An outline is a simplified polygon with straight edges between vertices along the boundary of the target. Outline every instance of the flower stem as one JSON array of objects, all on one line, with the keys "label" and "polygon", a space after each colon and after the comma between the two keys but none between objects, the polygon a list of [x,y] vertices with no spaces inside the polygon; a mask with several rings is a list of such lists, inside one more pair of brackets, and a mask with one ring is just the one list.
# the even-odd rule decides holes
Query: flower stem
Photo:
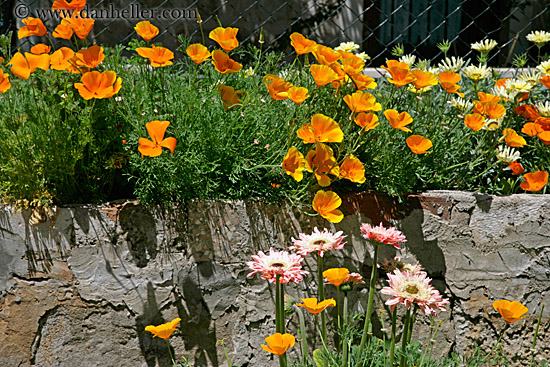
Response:
[{"label": "flower stem", "polygon": [[281,320],[280,321],[280,325],[281,331],[280,331],[283,335],[286,331],[285,320],[284,299],[284,285],[283,283],[279,283],[280,290],[279,293],[279,312]]},{"label": "flower stem", "polygon": [[346,367],[347,363],[347,356],[348,358],[347,351],[348,347],[347,328],[348,327],[347,323],[348,311],[347,313],[348,305],[347,292],[344,292],[343,309],[343,324],[345,328],[343,341],[342,342],[342,360],[343,362],[341,366]]},{"label": "flower stem", "polygon": [[407,309],[406,313],[405,322],[403,327],[402,340],[402,345],[401,349],[402,351],[400,363],[400,367],[407,367],[407,363],[405,354],[406,352],[406,347],[408,342],[409,336],[408,337],[409,329],[409,325],[411,321],[411,310]]},{"label": "flower stem", "polygon": [[477,367],[479,365],[483,365],[483,364],[492,354],[498,346],[501,340],[509,326],[509,322],[508,324],[507,322],[499,338],[496,343],[488,354],[477,364],[473,367]]},{"label": "flower stem", "polygon": [[176,363],[174,359],[172,354],[170,345],[168,341],[168,339],[165,339],[168,349],[171,360],[173,364],[173,366],[176,366]]},{"label": "flower stem", "polygon": [[372,266],[370,282],[369,287],[369,295],[366,314],[365,317],[365,322],[359,350],[358,358],[361,358],[362,353],[366,342],[368,333],[372,332],[371,321],[371,316],[373,307],[374,297],[374,293],[376,280],[377,268],[378,244],[373,241],[374,249],[373,262]]},{"label": "flower stem", "polygon": [[390,346],[389,367],[393,367],[394,355],[395,350],[396,332],[396,318],[397,308],[395,308],[392,313],[392,322],[391,341]]},{"label": "flower stem", "polygon": [[535,350],[536,341],[538,334],[539,328],[541,321],[542,316],[544,308],[545,308],[545,304],[543,302],[541,309],[536,327],[533,339],[532,347],[531,352],[530,367],[532,367],[533,366]]},{"label": "flower stem", "polygon": [[305,325],[305,321],[303,313],[301,309],[295,305],[293,307],[297,313],[298,315],[300,327],[300,335],[302,343],[302,365],[303,367],[307,367],[308,349],[306,333]]},{"label": "flower stem", "polygon": [[281,323],[280,304],[280,300],[279,302],[280,296],[280,286],[279,288],[280,280],[280,276],[278,273],[276,276],[276,287],[275,292],[276,290],[275,301],[276,322],[276,332],[281,333],[282,333]]},{"label": "flower stem", "polygon": [[[319,302],[321,302],[325,299],[324,292],[324,288],[323,265],[323,259],[324,258],[319,255],[318,256],[318,284]],[[321,312],[321,335],[322,339],[326,340],[327,336],[327,332],[325,312]]]}]

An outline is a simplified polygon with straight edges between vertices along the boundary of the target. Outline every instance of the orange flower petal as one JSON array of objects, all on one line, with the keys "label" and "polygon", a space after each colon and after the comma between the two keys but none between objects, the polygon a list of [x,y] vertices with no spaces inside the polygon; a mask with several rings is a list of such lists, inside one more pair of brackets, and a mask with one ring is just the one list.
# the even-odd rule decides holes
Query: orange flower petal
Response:
[{"label": "orange flower petal", "polygon": [[337,208],[341,205],[342,201],[340,197],[335,193],[331,191],[324,192],[326,191],[319,190],[316,194],[312,203],[313,209],[317,212],[324,218],[330,222],[335,223],[339,223],[344,217],[343,213],[339,210]]},{"label": "orange flower petal", "polygon": [[534,172],[528,173],[522,176],[525,181],[520,184],[520,188],[526,191],[532,191],[534,192],[542,190],[548,181],[548,172],[542,171],[538,171]]},{"label": "orange flower petal", "polygon": [[159,29],[155,26],[150,23],[150,21],[142,21],[138,23],[137,23],[134,29],[138,35],[142,37],[145,40],[149,42],[152,38],[156,37],[159,33]]},{"label": "orange flower petal", "polygon": [[433,145],[431,141],[431,140],[424,137],[420,135],[411,135],[406,139],[406,143],[411,150],[414,154],[420,154],[431,153],[428,151]]},{"label": "orange flower petal", "polygon": [[209,32],[209,38],[217,42],[224,50],[224,51],[228,52],[239,46],[239,43],[236,37],[239,28],[226,27],[228,28],[219,27]]}]

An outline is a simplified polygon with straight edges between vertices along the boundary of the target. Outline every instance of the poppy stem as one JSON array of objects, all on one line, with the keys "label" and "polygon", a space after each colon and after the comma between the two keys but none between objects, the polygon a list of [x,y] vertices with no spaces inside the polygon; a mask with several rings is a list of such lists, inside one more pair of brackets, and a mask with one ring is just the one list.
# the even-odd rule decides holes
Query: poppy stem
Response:
[{"label": "poppy stem", "polygon": [[542,316],[545,305],[543,302],[542,305],[537,324],[536,326],[534,335],[533,340],[531,352],[530,367],[532,367],[533,366],[535,350],[536,341],[538,334],[539,328],[541,321]]},{"label": "poppy stem", "polygon": [[496,343],[488,354],[477,364],[473,367],[477,367],[479,365],[483,365],[483,364],[492,354],[495,351],[499,344],[501,340],[504,335],[510,324],[508,323],[507,322],[501,334]]},{"label": "poppy stem", "polygon": [[174,359],[171,351],[171,347],[169,343],[168,339],[165,339],[165,340],[167,344],[168,349],[171,360],[173,364],[173,366],[176,366],[176,363]]},{"label": "poppy stem", "polygon": [[371,316],[373,307],[375,286],[376,280],[377,270],[378,244],[373,241],[374,249],[372,268],[371,272],[371,276],[369,286],[369,295],[366,314],[365,317],[365,322],[358,355],[358,358],[361,358],[362,353],[367,340],[367,335],[372,332],[371,320]]},{"label": "poppy stem", "polygon": [[302,349],[302,363],[303,367],[307,367],[308,363],[307,364],[308,354],[307,338],[306,334],[305,321],[303,313],[301,309],[295,305],[293,307],[297,313],[298,314],[300,329],[299,336],[300,334],[302,345],[301,343]]}]

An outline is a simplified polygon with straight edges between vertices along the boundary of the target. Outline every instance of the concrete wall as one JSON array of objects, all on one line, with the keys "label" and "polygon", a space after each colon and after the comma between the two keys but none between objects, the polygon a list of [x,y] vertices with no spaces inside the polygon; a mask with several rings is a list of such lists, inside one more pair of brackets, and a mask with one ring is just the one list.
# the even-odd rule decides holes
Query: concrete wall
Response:
[{"label": "concrete wall", "polygon": [[[266,251],[271,246],[285,249],[300,232],[310,232],[314,226],[344,231],[347,236],[346,249],[326,255],[326,267],[345,266],[368,277],[372,264],[372,248],[361,236],[359,227],[362,222],[391,222],[404,232],[409,240],[400,252],[389,246],[381,250],[381,258],[398,255],[410,262],[419,261],[434,280],[434,285],[451,300],[450,308],[437,318],[444,321],[436,342],[438,355],[469,353],[474,342],[490,349],[505,324],[491,306],[494,299],[519,300],[529,307],[529,317],[512,325],[503,341],[506,355],[515,358],[516,365],[525,365],[540,305],[550,302],[550,197],[539,195],[519,195],[500,197],[458,192],[430,192],[420,196],[411,196],[401,203],[384,195],[354,195],[344,199],[345,220],[335,226],[303,214],[284,205],[267,205],[252,201],[222,202],[194,202],[182,207],[149,207],[130,202],[107,205],[57,208],[55,223],[48,222],[32,227],[28,224],[29,211],[16,212],[9,206],[0,207],[0,366],[170,366],[165,342],[144,331],[146,325],[163,323],[179,316],[182,320],[180,328],[169,340],[177,359],[187,355],[196,366],[226,366],[223,350],[215,342],[224,338],[233,366],[276,366],[276,361],[259,347],[264,338],[274,332],[273,290],[257,276],[247,279],[246,261],[260,250]],[[539,336],[537,358],[550,358],[550,307],[546,308]],[[312,276],[299,285],[286,287],[287,292],[297,298],[316,294]],[[353,292],[351,307],[357,311],[365,310],[367,290],[363,288]],[[416,334],[425,338],[428,318],[418,315]],[[288,329],[295,333],[297,318],[290,317]],[[315,273],[315,262],[308,258],[306,268]],[[388,297],[377,294],[377,310]],[[379,288],[384,286],[384,274],[380,273]],[[380,323],[378,314],[373,321]]]}]

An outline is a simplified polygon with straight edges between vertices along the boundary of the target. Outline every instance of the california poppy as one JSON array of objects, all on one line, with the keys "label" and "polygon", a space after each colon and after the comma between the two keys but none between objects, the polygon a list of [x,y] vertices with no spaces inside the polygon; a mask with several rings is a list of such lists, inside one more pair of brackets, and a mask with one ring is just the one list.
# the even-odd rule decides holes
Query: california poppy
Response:
[{"label": "california poppy", "polygon": [[231,110],[240,106],[242,106],[242,100],[243,96],[248,92],[241,90],[235,91],[233,87],[228,86],[219,84],[217,88],[223,103],[224,109],[227,110]]},{"label": "california poppy", "polygon": [[199,64],[207,60],[211,57],[211,54],[205,46],[201,44],[196,43],[189,46],[186,50],[187,55],[188,55],[195,64]]},{"label": "california poppy", "polygon": [[502,133],[504,138],[507,145],[511,147],[522,147],[526,144],[527,144],[526,140],[518,134],[515,130],[511,129],[504,129]]},{"label": "california poppy", "polygon": [[497,96],[487,93],[482,92],[478,92],[478,97],[480,102],[484,104],[488,102],[493,102],[497,103],[501,101],[501,97]]},{"label": "california poppy", "polygon": [[299,33],[295,32],[290,35],[291,43],[295,50],[298,55],[310,53],[314,51],[317,46],[316,42],[308,39]]},{"label": "california poppy", "polygon": [[373,113],[369,113],[361,112],[355,117],[354,122],[361,127],[365,129],[365,131],[368,131],[373,129],[380,124],[379,119],[377,115]]},{"label": "california poppy", "polygon": [[145,327],[145,331],[148,331],[152,333],[154,337],[158,337],[167,340],[177,328],[177,326],[181,320],[180,318],[176,318],[174,319],[168,323],[162,324],[157,326],[149,325]]},{"label": "california poppy", "polygon": [[330,268],[332,269],[325,270],[323,273],[323,277],[330,283],[337,287],[338,287],[342,284],[347,280],[349,274],[349,270],[346,268]]},{"label": "california poppy", "polygon": [[316,114],[311,118],[311,123],[307,123],[297,130],[297,136],[305,143],[330,142],[342,142],[343,138],[343,133],[338,123],[331,118],[322,114]]},{"label": "california poppy", "polygon": [[376,98],[371,94],[367,92],[357,91],[350,95],[347,95],[343,98],[345,102],[352,111],[356,113],[362,112],[379,111],[383,108],[380,103],[376,103]]},{"label": "california poppy", "polygon": [[223,74],[228,74],[237,72],[242,69],[242,64],[239,63],[230,58],[227,54],[220,50],[214,50],[212,53],[212,63],[217,71]]},{"label": "california poppy", "polygon": [[498,311],[507,323],[512,323],[522,319],[526,317],[525,313],[528,312],[528,308],[519,302],[515,301],[511,302],[506,300],[496,300],[493,304],[494,309]]},{"label": "california poppy", "polygon": [[304,102],[309,97],[308,93],[308,89],[303,87],[297,87],[293,86],[288,89],[288,90],[287,94],[289,99],[293,101],[296,104],[300,104]]},{"label": "california poppy", "polygon": [[363,183],[366,181],[365,174],[365,170],[364,166],[360,160],[352,154],[349,154],[344,160],[340,166],[339,171],[339,177],[344,178],[356,183]]},{"label": "california poppy", "polygon": [[40,43],[31,47],[30,52],[33,54],[38,55],[43,54],[47,54],[51,51],[51,47],[46,45],[42,43]]},{"label": "california poppy", "polygon": [[506,112],[506,111],[505,107],[501,105],[496,102],[490,101],[492,102],[487,102],[483,104],[484,113],[491,119],[498,119],[504,116]]},{"label": "california poppy", "polygon": [[73,67],[70,60],[74,57],[75,54],[73,50],[67,47],[62,47],[50,55],[50,68],[54,70],[65,70],[69,68]]},{"label": "california poppy", "polygon": [[335,193],[331,191],[326,191],[319,190],[314,197],[312,205],[314,210],[318,213],[324,218],[330,222],[335,223],[339,223],[344,217],[343,213],[337,209],[341,205],[342,201],[340,197]]},{"label": "california poppy", "polygon": [[177,141],[174,137],[170,137],[164,138],[166,130],[170,123],[169,121],[161,121],[155,120],[146,124],[146,128],[151,139],[143,138],[138,139],[139,145],[138,149],[142,156],[156,157],[162,154],[162,147],[168,148],[171,152],[173,154]]},{"label": "california poppy", "polygon": [[537,171],[535,172],[531,172],[523,175],[524,182],[520,183],[520,188],[526,191],[532,191],[534,192],[542,190],[548,181],[548,172],[542,171]]},{"label": "california poppy", "polygon": [[239,28],[226,27],[228,28],[218,27],[210,32],[209,37],[210,38],[218,43],[224,50],[224,51],[228,52],[234,49],[240,45],[236,37]]},{"label": "california poppy", "polygon": [[269,93],[273,100],[281,100],[288,99],[288,92],[293,86],[291,83],[281,78],[276,75],[270,74],[266,74],[263,79],[264,84],[268,90]]},{"label": "california poppy", "polygon": [[474,114],[470,114],[466,115],[465,120],[465,125],[471,129],[475,131],[479,131],[485,124],[485,117],[482,115],[478,113],[472,113]]},{"label": "california poppy", "polygon": [[296,306],[302,307],[311,313],[316,315],[322,312],[328,307],[333,307],[337,305],[334,299],[328,299],[318,302],[317,298],[305,298],[303,299],[299,299],[303,302],[302,304],[296,303]]},{"label": "california poppy", "polygon": [[94,45],[86,49],[79,50],[75,55],[75,62],[77,66],[81,67],[94,68],[98,66],[104,60],[105,56],[103,51],[104,51],[103,47]]},{"label": "california poppy", "polygon": [[351,75],[356,75],[362,73],[363,69],[364,69],[365,63],[362,59],[351,53],[340,51],[342,57],[340,60],[342,67],[346,74]]},{"label": "california poppy", "polygon": [[37,18],[29,17],[21,21],[25,26],[21,27],[18,31],[18,38],[20,39],[31,36],[44,36],[47,34],[47,30],[42,21]]},{"label": "california poppy", "polygon": [[523,125],[521,132],[525,134],[534,137],[532,136],[537,136],[540,132],[544,131],[540,125],[532,122],[528,122]]},{"label": "california poppy", "polygon": [[313,52],[314,56],[320,64],[325,65],[329,65],[339,60],[341,58],[341,54],[331,48],[323,45],[318,45]]},{"label": "california poppy", "polygon": [[325,187],[330,185],[331,180],[328,174],[338,176],[339,172],[339,168],[333,154],[333,150],[327,145],[323,143],[318,143],[315,148],[309,151],[306,156],[306,169],[310,172],[314,173],[319,185]]},{"label": "california poppy", "polygon": [[162,47],[157,47],[154,45],[151,46],[153,47],[149,48],[144,47],[136,48],[136,52],[141,56],[148,59],[151,63],[151,67],[163,67],[168,66],[173,64],[172,60],[174,57],[174,53],[170,50],[166,48]]},{"label": "california poppy", "polygon": [[317,86],[322,86],[331,83],[339,78],[339,76],[333,69],[326,65],[314,64],[310,66],[310,71],[313,78]]},{"label": "california poppy", "polygon": [[78,90],[80,95],[86,100],[94,98],[98,99],[109,98],[118,93],[121,87],[121,78],[117,76],[114,71],[105,71],[101,73],[97,71],[93,71],[84,73],[81,78],[82,83],[75,83],[74,86]]},{"label": "california poppy", "polygon": [[5,74],[1,68],[0,70],[0,93],[4,93],[11,88],[11,84],[9,80],[9,76],[6,72]]},{"label": "california poppy", "polygon": [[532,105],[523,104],[518,106],[512,111],[515,113],[523,117],[527,120],[532,122],[536,120],[536,119],[540,117],[540,115],[537,110],[533,105]]},{"label": "california poppy", "polygon": [[525,170],[523,166],[519,163],[516,161],[509,163],[509,167],[511,170],[513,175],[518,175],[523,174]]},{"label": "california poppy", "polygon": [[370,89],[375,89],[377,86],[375,79],[367,75],[359,73],[359,74],[352,75],[350,76],[358,90],[363,91],[361,90]]},{"label": "california poppy", "polygon": [[409,67],[406,63],[393,60],[386,61],[386,66],[380,66],[384,69],[390,74],[391,78],[386,79],[391,83],[395,85],[396,87],[400,87],[408,84],[417,79],[410,71]]},{"label": "california poppy", "polygon": [[296,147],[291,147],[283,159],[282,166],[286,173],[292,177],[299,183],[303,178],[303,171],[306,165],[306,162],[302,153],[300,153]]},{"label": "california poppy", "polygon": [[387,118],[391,125],[394,129],[398,129],[407,132],[411,132],[411,130],[405,126],[413,122],[412,118],[407,112],[403,112],[399,113],[397,110],[389,109],[384,112],[385,117]]},{"label": "california poppy", "polygon": [[543,75],[539,81],[546,87],[550,89],[550,75]]},{"label": "california poppy", "polygon": [[69,2],[65,0],[55,0],[53,4],[51,9],[54,10],[68,10],[79,11],[84,9],[86,4],[86,0],[73,0]]},{"label": "california poppy", "polygon": [[150,21],[142,21],[138,23],[137,23],[134,29],[138,35],[142,37],[144,40],[148,42],[159,34],[159,28],[151,24]]},{"label": "california poppy", "polygon": [[61,23],[71,27],[74,32],[78,38],[82,39],[86,38],[93,27],[94,23],[95,23],[94,19],[82,17],[79,12],[75,12],[70,18],[64,18]]},{"label": "california poppy", "polygon": [[261,347],[266,351],[274,354],[278,356],[282,356],[287,350],[295,345],[295,337],[290,334],[286,334],[276,333],[272,335],[265,338],[267,346],[262,344]]},{"label": "california poppy", "polygon": [[68,23],[64,23],[63,19],[62,22],[58,25],[57,25],[52,34],[53,37],[62,39],[66,39],[68,40],[73,36],[74,32],[72,28]]},{"label": "california poppy", "polygon": [[428,151],[433,145],[431,141],[431,140],[424,137],[420,135],[411,135],[406,139],[406,143],[408,147],[409,147],[414,154],[420,154],[431,153]]},{"label": "california poppy", "polygon": [[428,87],[437,85],[438,84],[438,80],[436,76],[432,73],[428,71],[424,71],[417,69],[411,71],[411,72],[415,77],[416,79],[412,81],[413,85],[414,85],[415,89],[420,90]]},{"label": "california poppy", "polygon": [[32,73],[38,68],[45,70],[48,70],[50,62],[50,55],[46,54],[36,55],[29,53],[25,53],[25,55],[19,52],[17,52],[8,63],[8,65],[12,65],[11,72],[15,75],[21,79],[25,80],[29,78]]},{"label": "california poppy", "polygon": [[462,87],[457,84],[461,79],[460,75],[451,71],[444,71],[437,75],[440,84],[446,92],[451,93],[455,93],[461,97],[465,96],[464,94],[457,91],[462,88]]}]

